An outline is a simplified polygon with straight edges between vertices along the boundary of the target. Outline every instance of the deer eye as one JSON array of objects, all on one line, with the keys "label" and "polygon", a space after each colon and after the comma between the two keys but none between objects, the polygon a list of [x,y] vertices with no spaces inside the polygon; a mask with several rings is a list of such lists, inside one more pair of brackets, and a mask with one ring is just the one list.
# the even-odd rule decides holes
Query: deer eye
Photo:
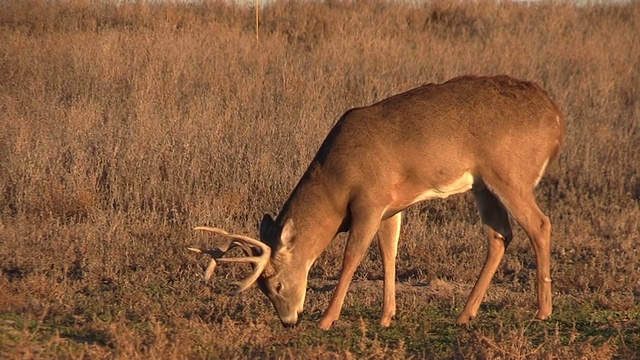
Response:
[{"label": "deer eye", "polygon": [[283,286],[282,283],[278,283],[276,286],[276,292],[279,293],[281,292]]}]

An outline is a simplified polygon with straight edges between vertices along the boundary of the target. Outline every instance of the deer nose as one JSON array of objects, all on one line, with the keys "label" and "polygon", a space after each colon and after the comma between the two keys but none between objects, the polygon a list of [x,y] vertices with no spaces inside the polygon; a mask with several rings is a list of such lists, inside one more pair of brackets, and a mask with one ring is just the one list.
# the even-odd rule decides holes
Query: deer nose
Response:
[{"label": "deer nose", "polygon": [[285,328],[291,328],[295,327],[298,323],[299,321],[299,317],[295,317],[297,318],[287,321],[281,320],[282,323]]},{"label": "deer nose", "polygon": [[296,312],[295,315],[287,319],[281,319],[281,321],[284,327],[288,328],[292,328],[296,326],[299,322],[300,318],[300,316],[302,312]]},{"label": "deer nose", "polygon": [[282,322],[283,326],[286,328],[294,328],[297,324],[297,322],[293,323],[288,323]]}]

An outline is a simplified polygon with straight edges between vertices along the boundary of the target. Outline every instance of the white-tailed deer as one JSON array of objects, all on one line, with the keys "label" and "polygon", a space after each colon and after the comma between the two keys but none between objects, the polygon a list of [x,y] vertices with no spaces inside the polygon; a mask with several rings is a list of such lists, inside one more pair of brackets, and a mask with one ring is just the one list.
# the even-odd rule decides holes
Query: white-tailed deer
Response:
[{"label": "white-tailed deer", "polygon": [[[537,262],[537,319],[547,319],[552,312],[550,266],[550,221],[535,203],[534,190],[549,163],[559,154],[564,134],[563,118],[558,108],[543,89],[534,83],[503,76],[487,77],[464,76],[439,84],[428,84],[368,106],[347,111],[332,129],[275,220],[265,214],[260,226],[260,241],[212,228],[196,228],[221,234],[230,239],[226,245],[215,250],[194,248],[190,250],[211,254],[212,259],[204,277],[210,278],[217,261],[234,262],[252,262],[254,272],[239,285],[238,293],[256,282],[273,304],[284,326],[295,325],[303,308],[310,267],[338,232],[349,232],[339,281],[329,305],[319,323],[320,328],[327,329],[338,319],[349,285],[357,267],[377,232],[384,272],[382,326],[389,326],[395,313],[395,261],[401,225],[401,212],[410,205],[433,198],[441,198],[472,190],[488,237],[488,256],[457,323],[466,323],[475,317],[492,278],[512,237],[508,213],[520,224],[532,242]],[[233,246],[240,246],[247,258],[221,258]]]}]

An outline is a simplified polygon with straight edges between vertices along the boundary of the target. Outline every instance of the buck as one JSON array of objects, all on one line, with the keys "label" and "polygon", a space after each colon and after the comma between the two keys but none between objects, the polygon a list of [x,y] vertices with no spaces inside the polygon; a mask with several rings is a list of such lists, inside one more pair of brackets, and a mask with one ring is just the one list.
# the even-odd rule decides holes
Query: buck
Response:
[{"label": "buck", "polygon": [[[439,84],[428,84],[391,97],[369,106],[348,110],[331,130],[275,220],[266,214],[260,225],[260,240],[209,227],[195,228],[223,235],[228,241],[217,249],[189,248],[212,256],[205,274],[206,281],[211,277],[217,262],[249,262],[254,266],[251,275],[238,284],[237,293],[245,290],[255,282],[272,303],[283,325],[293,327],[298,321],[304,305],[309,269],[337,233],[348,232],[341,273],[331,300],[319,323],[319,328],[328,329],[338,319],[349,286],[356,269],[377,233],[384,274],[381,326],[389,326],[396,312],[395,293],[395,264],[403,209],[422,201],[472,191],[488,238],[488,253],[478,278],[457,321],[463,325],[475,317],[492,278],[513,236],[509,218],[509,213],[528,235],[535,251],[538,311],[535,318],[546,320],[552,313],[550,266],[550,221],[535,203],[534,190],[550,162],[559,155],[564,133],[563,118],[558,108],[543,89],[534,83],[505,76],[486,77],[464,76]],[[242,248],[247,257],[223,258],[224,254],[234,247]]]}]

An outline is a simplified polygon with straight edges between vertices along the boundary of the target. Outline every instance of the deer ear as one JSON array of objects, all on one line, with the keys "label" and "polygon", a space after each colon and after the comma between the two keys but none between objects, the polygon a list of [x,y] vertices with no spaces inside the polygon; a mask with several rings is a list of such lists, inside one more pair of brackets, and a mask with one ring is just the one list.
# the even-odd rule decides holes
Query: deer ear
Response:
[{"label": "deer ear", "polygon": [[268,243],[269,239],[269,235],[274,224],[275,223],[273,219],[269,214],[265,214],[262,219],[261,223],[260,224],[259,232],[261,241]]},{"label": "deer ear", "polygon": [[282,229],[280,237],[280,247],[284,249],[292,249],[294,244],[292,242],[293,238],[295,237],[296,233],[293,220],[290,218],[285,221]]}]

